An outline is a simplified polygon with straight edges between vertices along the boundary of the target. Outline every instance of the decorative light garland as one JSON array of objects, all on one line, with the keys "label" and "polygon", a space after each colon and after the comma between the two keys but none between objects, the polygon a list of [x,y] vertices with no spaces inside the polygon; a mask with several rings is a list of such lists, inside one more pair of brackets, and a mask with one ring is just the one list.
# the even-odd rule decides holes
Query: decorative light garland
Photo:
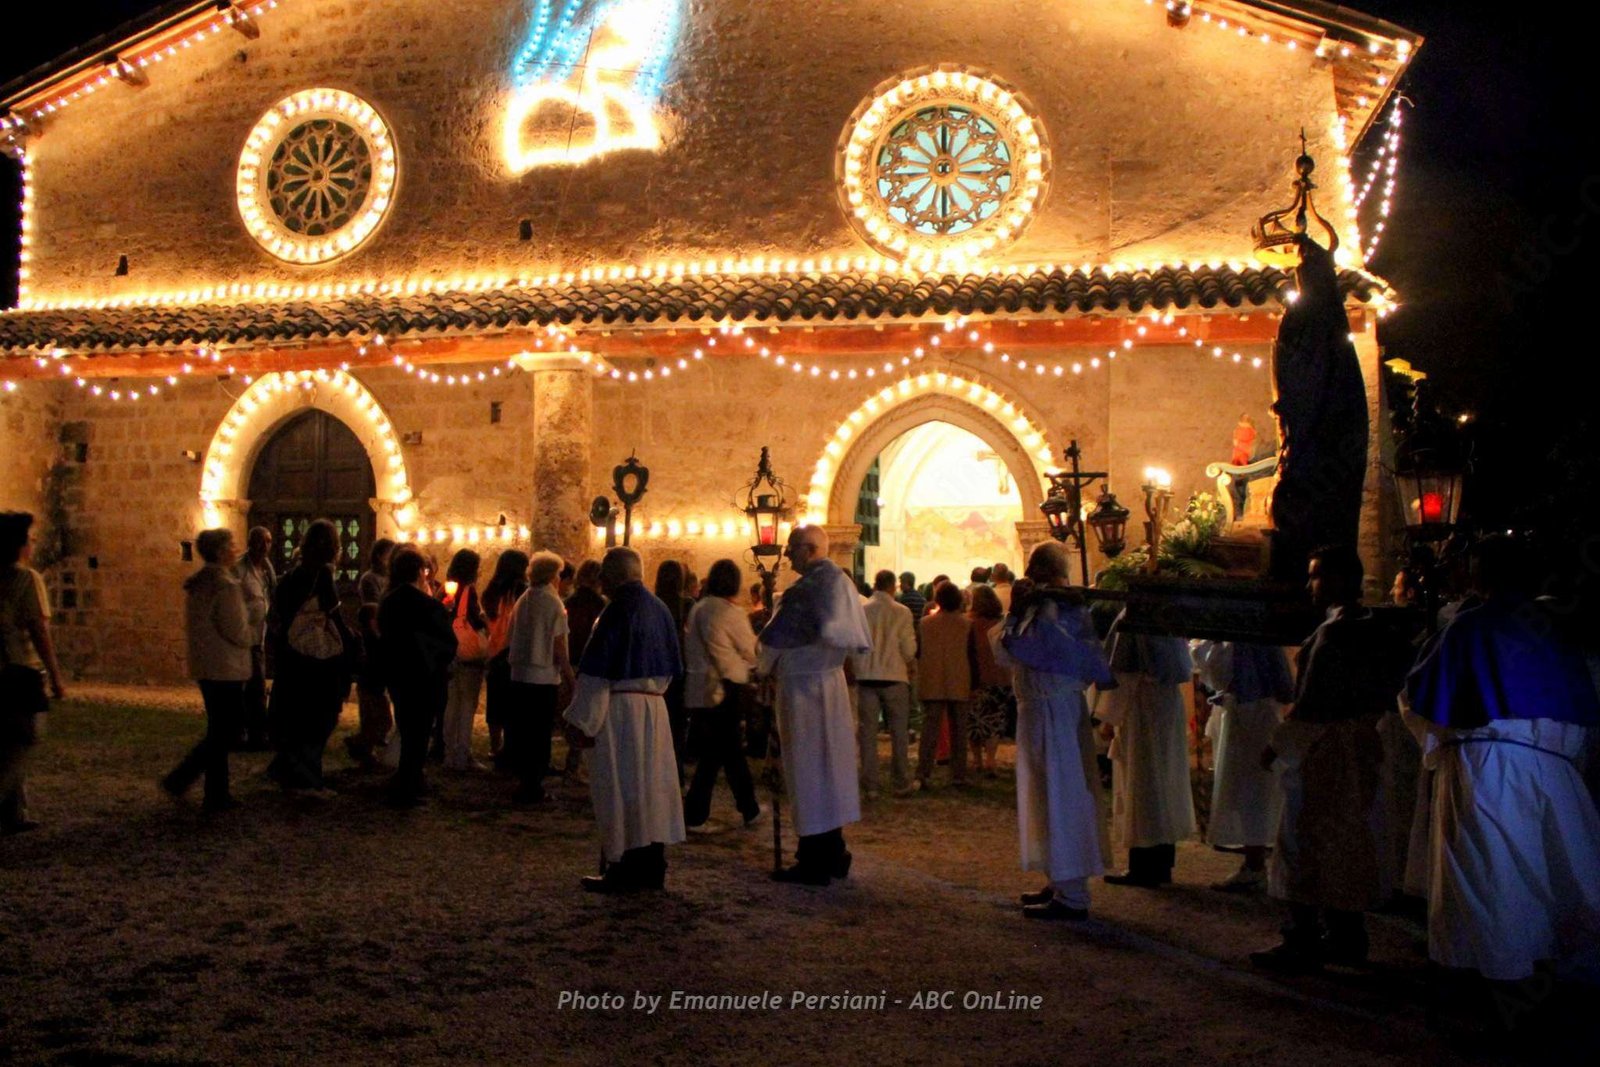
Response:
[{"label": "decorative light garland", "polygon": [[[844,256],[814,259],[732,258],[591,267],[576,271],[530,276],[500,275],[305,284],[267,283],[237,283],[161,293],[19,302],[15,311],[99,310],[159,306],[183,306],[202,303],[295,301],[370,296],[413,296],[419,294],[463,294],[486,291],[543,289],[620,280],[634,280],[679,283],[688,278],[712,275],[737,278],[824,276],[839,273],[890,275],[912,280],[941,277],[952,270],[925,271],[884,257]],[[1200,257],[1076,264],[1066,261],[1033,261],[964,266],[959,272],[985,277],[1080,271],[1088,276],[1098,272],[1108,275],[1150,273],[1168,270],[1266,269],[1231,254]],[[1386,281],[1361,268],[1351,268],[1377,286],[1376,305],[1388,301]]]},{"label": "decorative light garland", "polygon": [[[198,41],[233,27],[237,17],[232,7],[224,9],[211,21],[181,39],[153,50],[117,56],[114,65],[118,72],[126,70],[143,69],[177,56],[182,51],[190,49]],[[35,121],[62,109],[120,79],[118,74],[108,70],[80,85],[76,88],[36,107],[29,113]],[[280,0],[264,0],[247,8],[241,6],[238,10],[250,19],[256,18],[277,7]],[[15,117],[0,118],[0,123],[21,127],[25,121]]]},{"label": "decorative light garland", "polygon": [[1402,138],[1402,115],[1401,108],[1404,98],[1397,96],[1390,108],[1387,130],[1371,164],[1365,183],[1355,198],[1355,205],[1358,210],[1365,202],[1378,180],[1383,178],[1377,217],[1363,255],[1364,261],[1370,261],[1378,249],[1387,228],[1397,184],[1397,174]]}]

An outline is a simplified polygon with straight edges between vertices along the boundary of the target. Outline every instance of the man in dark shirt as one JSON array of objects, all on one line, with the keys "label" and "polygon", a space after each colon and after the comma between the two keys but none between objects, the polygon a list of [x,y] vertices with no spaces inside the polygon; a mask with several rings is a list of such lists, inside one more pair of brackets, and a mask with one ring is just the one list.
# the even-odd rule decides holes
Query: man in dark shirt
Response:
[{"label": "man in dark shirt", "polygon": [[388,589],[378,610],[378,657],[382,680],[389,690],[401,743],[400,766],[388,785],[390,803],[400,808],[417,805],[426,788],[423,773],[432,722],[443,713],[447,697],[450,666],[457,647],[450,611],[427,594],[424,575],[427,565],[421,553],[409,545],[396,550],[390,562]]},{"label": "man in dark shirt", "polygon": [[1315,606],[1327,612],[1324,621],[1298,651],[1294,705],[1262,756],[1263,766],[1277,769],[1284,802],[1269,874],[1269,893],[1287,904],[1289,917],[1280,946],[1250,955],[1256,966],[1288,972],[1317,969],[1325,962],[1364,965],[1367,953],[1364,911],[1377,903],[1380,881],[1378,845],[1371,825],[1383,754],[1378,722],[1395,707],[1409,657],[1405,645],[1360,602],[1364,567],[1353,548],[1341,546],[1313,551],[1308,564],[1308,588]]},{"label": "man in dark shirt", "polygon": [[914,572],[907,571],[899,574],[900,592],[896,598],[897,602],[909,609],[912,613],[914,623],[919,624],[926,608],[926,598],[917,590]]}]

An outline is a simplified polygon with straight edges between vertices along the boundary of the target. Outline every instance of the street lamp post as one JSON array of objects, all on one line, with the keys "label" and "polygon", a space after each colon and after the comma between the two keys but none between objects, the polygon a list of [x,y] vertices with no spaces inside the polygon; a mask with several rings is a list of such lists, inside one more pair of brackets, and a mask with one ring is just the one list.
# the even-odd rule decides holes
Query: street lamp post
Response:
[{"label": "street lamp post", "polygon": [[[744,488],[744,505],[741,509],[750,521],[756,539],[750,550],[762,587],[764,608],[769,619],[773,611],[776,581],[782,564],[783,548],[779,540],[780,524],[789,517],[788,486],[773,473],[769,448],[762,446],[757,471]],[[770,785],[773,820],[773,850],[774,872],[782,870],[781,814],[782,780],[776,757],[779,743],[774,698],[764,700],[767,724],[767,755],[764,776]],[[764,680],[760,689],[768,689]]]}]

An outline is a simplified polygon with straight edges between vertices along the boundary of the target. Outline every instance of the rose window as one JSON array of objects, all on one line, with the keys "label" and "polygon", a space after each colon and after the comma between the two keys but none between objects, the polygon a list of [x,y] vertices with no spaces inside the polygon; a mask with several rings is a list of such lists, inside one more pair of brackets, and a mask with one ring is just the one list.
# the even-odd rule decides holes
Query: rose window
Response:
[{"label": "rose window", "polygon": [[335,90],[308,90],[281,101],[256,125],[241,156],[238,172],[238,201],[241,215],[253,237],[267,250],[282,259],[303,263],[322,263],[346,254],[369,237],[386,215],[393,198],[397,174],[395,149],[387,127],[370,105],[348,93]]},{"label": "rose window", "polygon": [[894,259],[923,266],[976,258],[1014,241],[1031,219],[1044,192],[1049,158],[1040,125],[1016,93],[988,79],[964,71],[937,70],[887,82],[853,117],[840,146],[841,195],[853,223],[872,244]]},{"label": "rose window", "polygon": [[882,143],[877,158],[877,190],[892,219],[924,235],[940,236],[964,233],[996,214],[1013,185],[1013,161],[1010,148],[992,121],[964,107],[941,106],[923,109],[899,123]]}]

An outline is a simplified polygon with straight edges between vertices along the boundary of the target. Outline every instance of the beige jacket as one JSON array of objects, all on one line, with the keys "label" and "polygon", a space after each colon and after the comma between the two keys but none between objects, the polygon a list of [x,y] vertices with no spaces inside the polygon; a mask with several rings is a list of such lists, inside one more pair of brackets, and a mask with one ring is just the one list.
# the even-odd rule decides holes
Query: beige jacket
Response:
[{"label": "beige jacket", "polygon": [[187,646],[190,676],[196,680],[217,681],[248,681],[252,674],[251,651],[255,636],[250,623],[240,582],[227,569],[208,564],[185,581]]}]

